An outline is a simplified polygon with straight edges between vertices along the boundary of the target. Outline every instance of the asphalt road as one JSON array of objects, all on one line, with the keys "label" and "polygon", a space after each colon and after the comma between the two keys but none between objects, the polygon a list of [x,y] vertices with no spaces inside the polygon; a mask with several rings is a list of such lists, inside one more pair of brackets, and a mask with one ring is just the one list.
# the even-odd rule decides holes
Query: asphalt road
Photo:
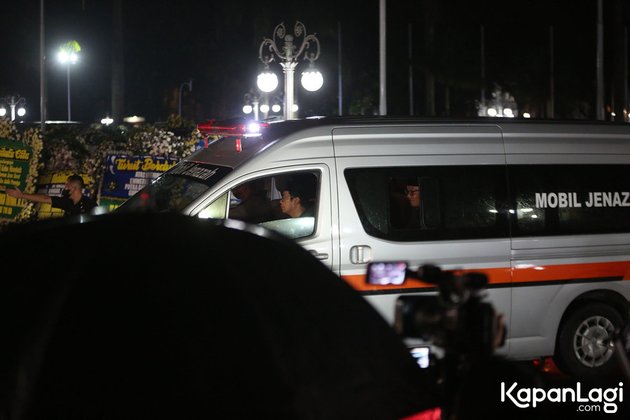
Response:
[{"label": "asphalt road", "polygon": [[474,368],[467,379],[459,379],[460,385],[459,392],[451,392],[446,395],[459,395],[460,412],[457,416],[457,420],[490,418],[514,420],[574,419],[585,420],[608,419],[630,419],[630,406],[626,387],[630,388],[630,380],[617,378],[599,378],[595,380],[588,380],[573,378],[559,371],[550,359],[533,362],[522,362],[506,361],[500,359],[489,364],[484,364]]},{"label": "asphalt road", "polygon": [[[541,419],[545,418],[564,419],[582,419],[586,420],[603,419],[630,419],[630,413],[630,378],[625,378],[621,375],[617,378],[603,378],[591,379],[575,378],[562,373],[555,365],[551,359],[546,359],[538,363],[533,363],[543,384],[542,388],[547,391],[557,388],[562,390],[570,389],[589,401],[544,402],[540,404],[540,411],[536,409],[531,409],[532,418]],[[608,414],[605,410],[617,412]],[[566,397],[570,399],[570,393]]]}]

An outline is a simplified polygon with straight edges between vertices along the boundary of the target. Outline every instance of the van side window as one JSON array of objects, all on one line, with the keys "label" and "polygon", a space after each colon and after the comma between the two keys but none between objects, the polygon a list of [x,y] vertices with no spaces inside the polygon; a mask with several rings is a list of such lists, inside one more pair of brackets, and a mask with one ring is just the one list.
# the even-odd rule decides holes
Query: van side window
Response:
[{"label": "van side window", "polygon": [[268,179],[260,178],[240,184],[231,190],[231,199],[228,217],[234,219],[242,220],[251,223],[259,223],[280,218],[279,207],[274,199],[277,195],[274,190],[272,185],[268,183]]},{"label": "van side window", "polygon": [[231,190],[230,204],[227,217],[257,224],[276,231],[293,239],[310,236],[314,233],[316,225],[317,208],[319,200],[319,176],[317,172],[306,171],[302,172],[289,172],[261,178],[254,179],[238,185]]},{"label": "van side window", "polygon": [[506,198],[505,169],[501,166],[450,166],[446,167],[380,168],[362,168],[346,169],[345,176],[358,214],[366,233],[379,238],[400,241],[424,241],[446,239],[462,239],[508,237],[508,221],[505,209]]},{"label": "van side window", "polygon": [[514,211],[512,229],[514,236],[528,236],[611,233],[630,232],[630,165],[513,165],[508,168],[512,201],[511,206]]}]

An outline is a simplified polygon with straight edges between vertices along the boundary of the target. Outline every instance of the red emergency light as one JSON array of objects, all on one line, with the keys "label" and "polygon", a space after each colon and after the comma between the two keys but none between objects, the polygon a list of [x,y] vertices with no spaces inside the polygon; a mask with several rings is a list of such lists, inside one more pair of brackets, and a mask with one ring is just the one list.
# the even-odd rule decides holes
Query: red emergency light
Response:
[{"label": "red emergency light", "polygon": [[204,134],[209,133],[213,130],[212,129],[213,125],[217,122],[214,119],[201,123],[198,124],[197,127],[200,132]]},{"label": "red emergency light", "polygon": [[269,124],[255,121],[245,121],[241,119],[235,121],[233,120],[218,122],[216,120],[212,120],[198,124],[198,128],[201,133],[205,135],[238,136],[242,136],[246,137],[251,136],[260,136],[262,132]]}]

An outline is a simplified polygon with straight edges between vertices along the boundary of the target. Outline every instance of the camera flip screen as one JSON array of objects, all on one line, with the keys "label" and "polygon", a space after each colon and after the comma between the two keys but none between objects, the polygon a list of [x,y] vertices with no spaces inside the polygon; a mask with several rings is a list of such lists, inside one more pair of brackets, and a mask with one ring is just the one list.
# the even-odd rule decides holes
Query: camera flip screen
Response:
[{"label": "camera flip screen", "polygon": [[406,262],[397,261],[399,262],[380,262],[370,263],[368,266],[368,270],[367,283],[373,285],[401,285],[404,283],[408,266]]},{"label": "camera flip screen", "polygon": [[424,369],[429,367],[430,363],[430,347],[416,347],[409,350],[412,356],[416,361],[419,367]]}]

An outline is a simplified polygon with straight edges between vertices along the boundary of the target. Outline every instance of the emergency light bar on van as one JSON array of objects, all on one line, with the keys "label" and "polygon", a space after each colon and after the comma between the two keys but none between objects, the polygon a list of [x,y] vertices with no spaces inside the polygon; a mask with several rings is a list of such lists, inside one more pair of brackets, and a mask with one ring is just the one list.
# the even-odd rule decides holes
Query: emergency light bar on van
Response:
[{"label": "emergency light bar on van", "polygon": [[234,124],[218,123],[213,120],[213,121],[198,124],[198,128],[201,133],[207,135],[233,136],[248,137],[253,137],[260,136],[265,128],[268,127],[268,124],[255,121],[243,121]]}]

